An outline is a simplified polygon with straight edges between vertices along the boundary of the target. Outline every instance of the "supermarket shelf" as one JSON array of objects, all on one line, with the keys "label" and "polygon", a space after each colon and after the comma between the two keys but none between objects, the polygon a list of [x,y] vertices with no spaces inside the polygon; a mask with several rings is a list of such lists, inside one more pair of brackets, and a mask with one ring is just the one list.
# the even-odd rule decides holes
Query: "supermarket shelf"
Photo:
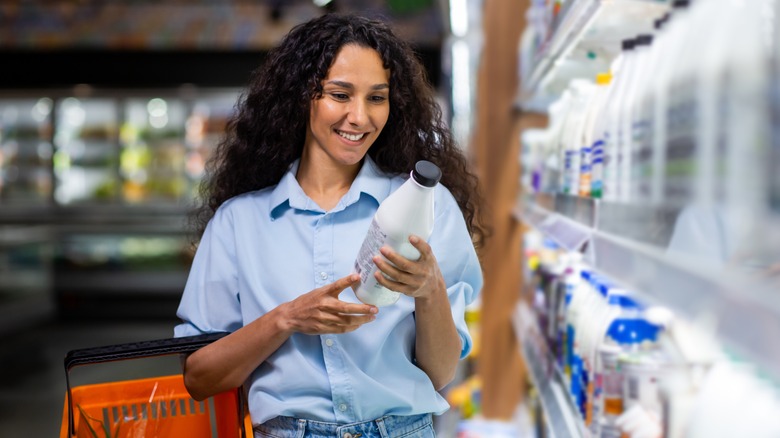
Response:
[{"label": "supermarket shelf", "polygon": [[69,207],[47,205],[43,206],[16,207],[5,209],[0,214],[0,225],[11,226],[29,226],[31,231],[38,229],[42,232],[63,234],[82,233],[117,233],[126,234],[143,233],[182,234],[187,231],[185,220],[189,209],[180,205],[163,206],[133,206],[119,204],[115,205],[89,205]]},{"label": "supermarket shelf", "polygon": [[59,290],[77,293],[83,295],[94,295],[105,296],[140,293],[179,296],[187,281],[188,271],[185,267],[179,270],[157,271],[98,272],[94,271],[82,272],[73,270],[63,271],[55,271],[54,276],[55,288]]},{"label": "supermarket shelf", "polygon": [[16,225],[14,226],[0,226],[0,249],[36,244],[44,244],[50,241],[52,237],[52,227],[45,225]]},{"label": "supermarket shelf", "polygon": [[561,12],[558,24],[552,33],[552,37],[543,44],[535,58],[534,67],[527,81],[522,88],[518,103],[522,106],[523,102],[527,105],[537,91],[542,81],[550,75],[556,65],[572,50],[596,17],[601,7],[602,0],[581,0],[568,3],[568,7]]},{"label": "supermarket shelf", "polygon": [[537,389],[546,418],[547,436],[554,438],[576,438],[588,436],[585,427],[578,414],[565,386],[560,369],[556,366],[554,358],[536,324],[536,317],[526,303],[521,301],[513,315],[513,325],[521,346],[521,352],[524,358],[533,384]]},{"label": "supermarket shelf", "polygon": [[574,0],[560,13],[557,26],[553,29],[552,37],[541,46],[534,60],[534,65],[528,78],[523,81],[516,100],[516,107],[530,111],[545,108],[554,96],[558,96],[572,78],[593,77],[598,73],[608,70],[611,62],[619,52],[621,40],[652,30],[653,19],[661,16],[668,8],[668,2],[664,0]]},{"label": "supermarket shelf", "polygon": [[542,232],[553,240],[560,246],[570,251],[581,251],[587,242],[592,240],[595,204],[583,199],[581,203],[579,198],[541,194],[531,202],[517,202],[514,212],[516,217],[524,221]]},{"label": "supermarket shelf", "polygon": [[[624,230],[655,228],[659,234],[669,234],[674,226],[672,211],[643,206],[626,205],[621,208],[591,200],[592,206],[592,224],[588,226],[571,206],[579,203],[566,196],[547,194],[539,197],[539,203],[533,196],[522,198],[514,210],[518,217],[571,251],[584,251],[586,260],[594,269],[642,296],[647,303],[667,306],[681,317],[708,327],[730,353],[756,365],[776,379],[780,379],[780,344],[772,340],[780,339],[780,284],[778,280],[752,273],[742,268],[707,261],[697,255],[671,250],[663,245],[651,242],[664,240],[655,237],[649,242],[643,242],[631,236],[638,233],[617,233],[617,223],[623,223]],[[653,225],[653,219],[626,223],[626,218],[649,215],[653,218],[661,218],[660,224]]]}]

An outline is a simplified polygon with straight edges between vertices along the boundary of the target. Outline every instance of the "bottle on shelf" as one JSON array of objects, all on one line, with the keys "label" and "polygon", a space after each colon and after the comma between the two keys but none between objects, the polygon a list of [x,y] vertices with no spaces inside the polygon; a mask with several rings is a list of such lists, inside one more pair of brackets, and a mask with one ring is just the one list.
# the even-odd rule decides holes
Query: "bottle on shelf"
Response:
[{"label": "bottle on shelf", "polygon": [[618,201],[619,177],[620,166],[619,155],[621,141],[619,126],[620,116],[622,109],[622,102],[627,86],[635,70],[636,58],[634,49],[637,41],[633,38],[621,41],[622,50],[612,63],[611,70],[613,77],[608,94],[606,106],[603,132],[604,148],[604,170],[602,186],[602,198],[609,201]]},{"label": "bottle on shelf", "polygon": [[603,141],[597,138],[595,126],[602,113],[606,96],[611,78],[611,74],[607,73],[601,73],[596,76],[595,87],[587,111],[584,123],[582,138],[581,161],[581,171],[580,173],[578,195],[584,197],[590,197],[592,189],[594,170],[598,162],[603,168]]},{"label": "bottle on shelf", "polygon": [[583,143],[583,135],[587,110],[595,87],[592,81],[583,79],[576,79],[571,81],[570,86],[573,98],[572,104],[568,111],[563,129],[561,152],[561,161],[563,165],[563,170],[561,184],[562,193],[566,194],[577,195],[579,191],[579,186],[581,166],[582,149],[585,145]]},{"label": "bottle on shelf", "polygon": [[660,327],[646,320],[642,314],[643,306],[630,296],[623,296],[615,299],[620,307],[620,313],[610,324],[598,349],[599,359],[595,373],[595,379],[602,386],[593,390],[596,395],[592,425],[600,437],[620,437],[621,433],[615,421],[625,410],[628,403],[624,388],[628,377],[624,368],[626,364],[635,363],[645,351],[652,350],[659,334]]}]

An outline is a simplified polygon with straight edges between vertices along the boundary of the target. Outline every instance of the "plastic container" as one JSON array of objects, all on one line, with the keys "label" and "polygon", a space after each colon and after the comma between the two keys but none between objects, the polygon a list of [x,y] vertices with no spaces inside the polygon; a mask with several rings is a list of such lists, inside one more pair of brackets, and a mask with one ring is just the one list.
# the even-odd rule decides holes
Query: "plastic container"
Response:
[{"label": "plastic container", "polygon": [[567,114],[566,121],[563,127],[562,144],[562,156],[563,170],[561,186],[563,194],[577,195],[579,191],[582,151],[585,146],[583,135],[588,107],[596,85],[589,80],[581,79],[573,79],[569,86],[572,91],[573,100]]},{"label": "plastic container", "polygon": [[648,62],[653,35],[643,34],[635,37],[634,58],[635,65],[630,76],[626,77],[627,82],[624,89],[618,116],[618,129],[617,154],[619,165],[618,176],[618,199],[624,202],[634,201],[631,196],[631,189],[634,143],[633,134],[633,116],[640,89],[645,86],[645,81],[649,68]]},{"label": "plastic container", "polygon": [[594,160],[598,159],[603,161],[603,141],[596,141],[595,124],[601,114],[611,78],[611,74],[607,73],[601,73],[596,76],[595,87],[588,106],[584,122],[582,137],[582,145],[580,163],[580,172],[578,190],[579,196],[586,197],[591,197],[592,175],[594,164]]},{"label": "plastic container", "polygon": [[409,236],[413,234],[427,240],[433,231],[434,223],[434,189],[441,178],[441,170],[434,164],[428,161],[422,160],[416,163],[409,179],[383,201],[378,208],[355,261],[354,269],[360,276],[360,284],[353,289],[360,302],[377,306],[385,306],[395,304],[400,297],[401,293],[390,290],[378,283],[374,275],[378,269],[373,261],[373,257],[379,254],[379,249],[383,246],[388,246],[407,259],[416,260],[420,257],[420,253],[409,241]]},{"label": "plastic container", "polygon": [[634,38],[622,40],[622,51],[614,61],[611,68],[613,77],[607,99],[603,124],[604,156],[604,169],[601,198],[610,201],[618,200],[619,173],[620,167],[619,146],[621,142],[619,124],[623,101],[627,86],[636,66],[635,46],[636,40]]},{"label": "plastic container", "polygon": [[604,137],[604,123],[606,110],[612,78],[612,74],[608,73],[599,73],[596,78],[598,89],[599,99],[595,102],[596,106],[591,121],[589,137],[591,144],[590,171],[590,187],[582,187],[589,182],[585,179],[581,178],[581,196],[589,196],[595,198],[602,198],[604,166],[604,150],[605,146]]},{"label": "plastic container", "polygon": [[597,413],[592,420],[597,423],[599,437],[617,437],[621,436],[615,422],[624,411],[626,404],[624,393],[624,382],[627,378],[625,370],[621,369],[621,363],[625,363],[627,357],[648,348],[648,343],[655,343],[660,329],[657,325],[651,323],[642,317],[642,307],[630,297],[625,296],[620,299],[621,313],[611,323],[599,349],[600,361],[596,371],[596,380],[601,384],[601,388],[596,388],[595,392],[599,394],[595,402],[599,404],[593,406]]}]

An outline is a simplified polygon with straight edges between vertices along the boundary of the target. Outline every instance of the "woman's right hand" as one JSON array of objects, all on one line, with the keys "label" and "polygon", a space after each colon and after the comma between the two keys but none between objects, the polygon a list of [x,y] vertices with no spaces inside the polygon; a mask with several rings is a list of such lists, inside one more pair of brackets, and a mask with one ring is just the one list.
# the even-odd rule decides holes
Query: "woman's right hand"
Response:
[{"label": "woman's right hand", "polygon": [[345,289],[358,283],[360,278],[358,274],[351,274],[334,282],[311,291],[281,306],[285,324],[290,331],[312,335],[343,333],[354,331],[363,324],[373,321],[378,310],[376,306],[364,304],[346,302],[338,299],[341,292]]}]

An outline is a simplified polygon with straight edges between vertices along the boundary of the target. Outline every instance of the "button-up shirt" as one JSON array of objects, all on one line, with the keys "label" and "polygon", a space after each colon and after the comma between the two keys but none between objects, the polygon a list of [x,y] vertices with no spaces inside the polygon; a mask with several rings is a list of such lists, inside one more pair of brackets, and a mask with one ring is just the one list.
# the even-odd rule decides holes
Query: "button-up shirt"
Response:
[{"label": "button-up shirt", "polygon": [[[177,313],[183,322],[175,327],[175,337],[222,331],[234,331],[284,303],[353,272],[354,261],[379,204],[405,181],[405,176],[383,174],[367,156],[351,188],[334,208],[326,212],[303,192],[295,177],[299,162],[295,162],[277,185],[237,196],[223,203],[208,224],[198,247]],[[441,414],[450,407],[414,360],[415,328],[414,299],[403,295],[396,304],[381,308],[375,319],[350,333],[320,335],[294,334],[252,373],[248,381],[248,397],[253,423],[258,424],[280,415],[330,422],[347,423],[370,420],[386,415]],[[476,297],[482,286],[482,273],[464,218],[454,198],[440,183],[435,189],[435,224],[429,241],[445,280],[454,321],[462,342],[461,359],[469,353],[472,342],[464,318],[465,309]],[[348,287],[338,296],[342,301],[359,302]]]}]

